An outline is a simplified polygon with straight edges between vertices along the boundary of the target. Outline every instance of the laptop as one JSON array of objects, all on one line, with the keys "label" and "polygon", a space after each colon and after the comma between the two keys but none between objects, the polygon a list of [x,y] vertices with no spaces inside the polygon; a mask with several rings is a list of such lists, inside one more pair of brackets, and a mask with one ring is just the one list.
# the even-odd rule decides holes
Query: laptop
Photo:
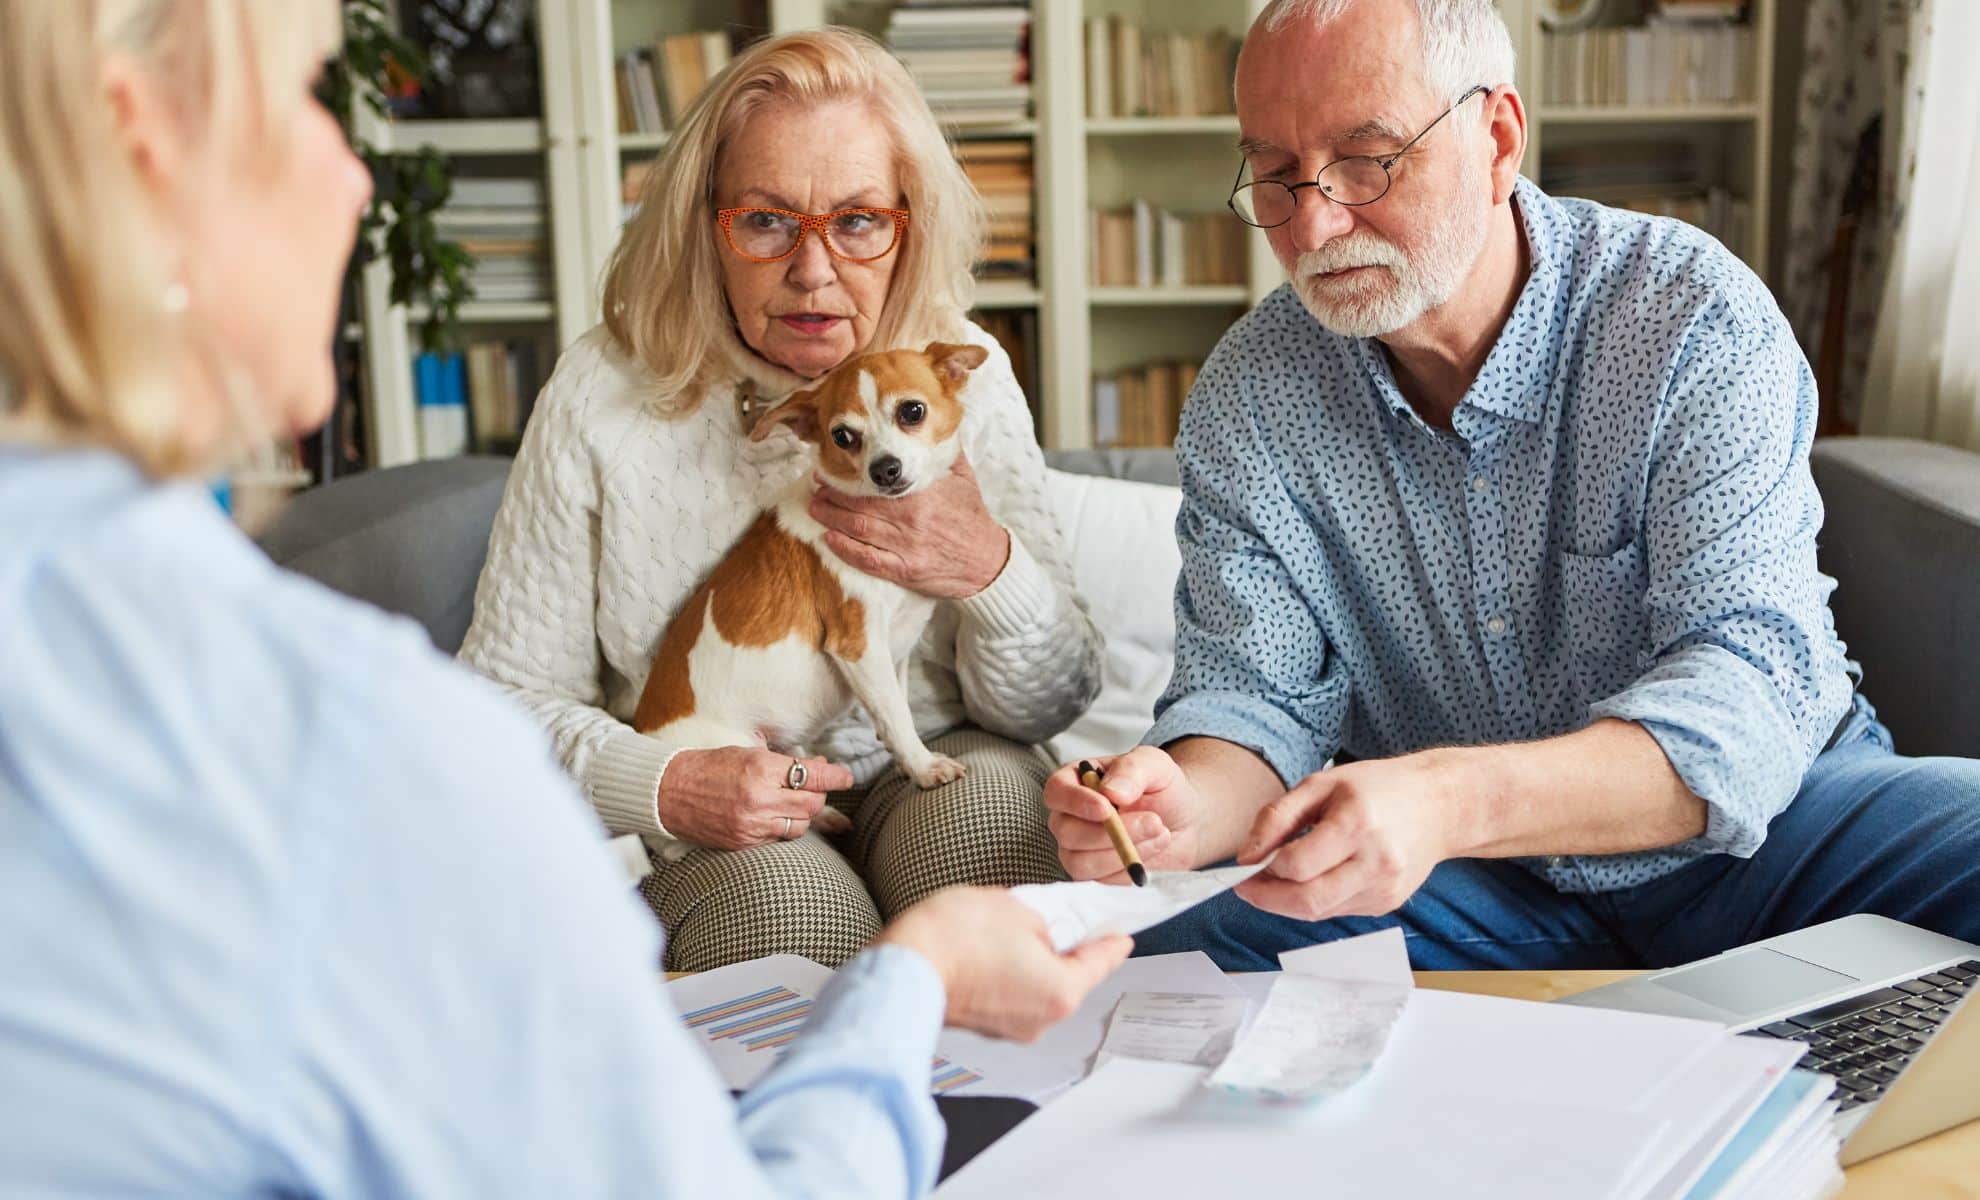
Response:
[{"label": "laptop", "polygon": [[1835,1079],[1843,1165],[1853,1164],[1980,1116],[1980,1005],[1970,1001],[1980,989],[1980,946],[1877,916],[1862,913],[1740,947],[1713,957],[1563,998],[1559,1003],[1706,1019],[1747,1034],[1800,1041],[1809,1047],[1800,1064]]}]

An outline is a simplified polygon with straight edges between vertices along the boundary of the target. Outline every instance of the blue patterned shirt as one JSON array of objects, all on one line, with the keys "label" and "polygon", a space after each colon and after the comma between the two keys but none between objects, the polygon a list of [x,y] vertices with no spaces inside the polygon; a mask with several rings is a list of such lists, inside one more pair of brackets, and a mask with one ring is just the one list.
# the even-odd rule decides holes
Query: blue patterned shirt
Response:
[{"label": "blue patterned shirt", "polygon": [[1546,739],[1609,717],[1640,722],[1709,811],[1704,836],[1650,853],[1525,860],[1560,891],[1601,892],[1646,882],[1711,852],[1751,856],[1850,703],[1852,674],[1826,603],[1834,584],[1815,565],[1822,507],[1807,464],[1817,405],[1812,376],[1777,305],[1760,280],[1717,242],[1689,225],[1546,195],[1522,178],[1515,193],[1532,269],[1506,326],[1445,432],[1424,423],[1398,390],[1380,342],[1331,334],[1282,286],[1222,337],[1191,394],[1177,444],[1182,476],[1176,667],[1148,743],[1204,734],[1256,749],[1289,784],[1341,753],[1376,759],[1432,747]]}]

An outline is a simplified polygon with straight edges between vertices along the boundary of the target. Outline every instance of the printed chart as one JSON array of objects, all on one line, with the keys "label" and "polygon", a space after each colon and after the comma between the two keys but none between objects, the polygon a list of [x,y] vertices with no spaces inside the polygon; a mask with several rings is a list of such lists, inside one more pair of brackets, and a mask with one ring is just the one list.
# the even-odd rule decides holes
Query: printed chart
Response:
[{"label": "printed chart", "polygon": [[[794,1041],[812,1007],[812,997],[784,983],[772,983],[746,991],[718,996],[682,1013],[683,1024],[705,1038],[719,1062],[736,1063],[741,1073],[725,1070],[732,1086],[746,1087],[773,1065],[779,1049]],[[982,1080],[981,1073],[938,1055],[931,1061],[931,1091],[937,1094],[956,1092]]]}]

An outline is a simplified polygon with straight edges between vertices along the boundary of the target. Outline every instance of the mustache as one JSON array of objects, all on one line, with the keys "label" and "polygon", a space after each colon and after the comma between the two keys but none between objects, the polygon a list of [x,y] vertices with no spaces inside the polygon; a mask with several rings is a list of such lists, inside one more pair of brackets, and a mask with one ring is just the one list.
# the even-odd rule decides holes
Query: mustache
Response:
[{"label": "mustache", "polygon": [[1357,231],[1332,240],[1315,250],[1302,253],[1295,262],[1295,277],[1305,279],[1352,268],[1378,266],[1400,271],[1407,266],[1406,258],[1398,248],[1386,240],[1365,232]]}]

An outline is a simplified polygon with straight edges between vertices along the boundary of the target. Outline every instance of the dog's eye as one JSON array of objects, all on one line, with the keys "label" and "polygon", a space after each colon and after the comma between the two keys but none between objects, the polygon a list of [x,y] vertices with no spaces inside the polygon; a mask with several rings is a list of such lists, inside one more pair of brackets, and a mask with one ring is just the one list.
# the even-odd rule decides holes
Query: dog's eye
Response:
[{"label": "dog's eye", "polygon": [[921,424],[926,416],[926,406],[920,401],[909,401],[900,405],[897,411],[897,422],[904,427],[912,427]]},{"label": "dog's eye", "polygon": [[847,427],[836,427],[831,434],[835,444],[842,449],[849,451],[855,450],[861,445],[861,437],[857,432]]}]

